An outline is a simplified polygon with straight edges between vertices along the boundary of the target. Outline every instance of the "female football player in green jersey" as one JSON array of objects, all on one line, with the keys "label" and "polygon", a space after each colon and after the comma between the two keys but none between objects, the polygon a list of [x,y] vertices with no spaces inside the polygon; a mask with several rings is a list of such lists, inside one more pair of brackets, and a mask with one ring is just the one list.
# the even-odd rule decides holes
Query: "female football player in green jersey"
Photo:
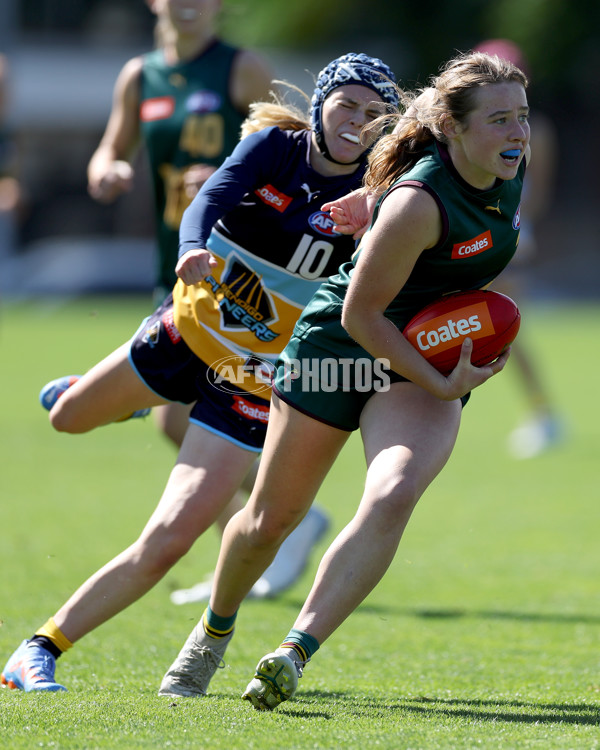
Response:
[{"label": "female football player in green jersey", "polygon": [[[224,533],[210,604],[202,618],[204,636],[198,645],[214,656],[210,670],[214,675],[233,633],[237,611],[251,586],[272,559],[282,541],[303,516],[352,430],[360,429],[367,463],[366,486],[356,514],[324,555],[311,591],[293,626],[277,650],[262,658],[243,696],[259,709],[271,709],[294,695],[305,664],[378,583],[390,565],[415,504],[449,459],[458,433],[462,407],[471,391],[504,369],[508,352],[484,368],[471,365],[472,340],[465,339],[457,367],[446,377],[433,368],[401,334],[403,327],[418,310],[440,295],[454,290],[484,288],[501,272],[515,252],[519,236],[521,188],[530,148],[525,74],[509,62],[477,52],[452,59],[418,96],[410,97],[392,133],[379,140],[371,153],[365,184],[380,195],[371,225],[353,258],[320,287],[303,312],[279,360],[274,381],[271,414],[258,478],[247,506],[230,521]],[[349,200],[327,204],[350,235],[363,224],[352,220],[357,209]],[[487,231],[493,240],[480,252],[465,257],[452,248]],[[387,362],[387,383],[374,366]],[[372,377],[371,388],[364,388],[369,373]]]}]

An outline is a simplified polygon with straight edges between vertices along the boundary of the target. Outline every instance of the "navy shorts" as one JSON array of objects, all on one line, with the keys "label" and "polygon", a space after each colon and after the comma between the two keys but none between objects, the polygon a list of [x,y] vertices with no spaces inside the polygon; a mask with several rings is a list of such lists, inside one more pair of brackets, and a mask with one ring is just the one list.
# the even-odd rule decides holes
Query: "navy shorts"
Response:
[{"label": "navy shorts", "polygon": [[214,372],[190,350],[174,324],[172,298],[171,294],[152,315],[145,319],[131,340],[129,356],[130,363],[142,381],[162,399],[194,405],[190,415],[190,422],[195,423],[245,449],[256,452],[262,452],[269,414],[270,401],[236,387],[228,382],[227,390],[222,390],[214,384]]}]

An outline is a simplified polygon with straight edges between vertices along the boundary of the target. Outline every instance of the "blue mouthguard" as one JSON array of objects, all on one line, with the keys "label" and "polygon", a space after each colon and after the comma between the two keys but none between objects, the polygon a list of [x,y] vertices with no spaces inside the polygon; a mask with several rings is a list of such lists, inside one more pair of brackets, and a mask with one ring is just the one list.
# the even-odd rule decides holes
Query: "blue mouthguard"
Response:
[{"label": "blue mouthguard", "polygon": [[519,149],[512,149],[501,153],[502,156],[514,157],[518,157],[521,153]]}]

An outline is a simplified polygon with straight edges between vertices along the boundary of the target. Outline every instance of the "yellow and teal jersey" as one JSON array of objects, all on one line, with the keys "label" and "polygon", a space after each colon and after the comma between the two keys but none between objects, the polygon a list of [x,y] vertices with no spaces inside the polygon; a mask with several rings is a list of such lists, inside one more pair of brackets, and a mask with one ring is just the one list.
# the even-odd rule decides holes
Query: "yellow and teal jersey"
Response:
[{"label": "yellow and teal jersey", "polygon": [[[252,367],[261,363],[274,363],[288,341],[297,319],[321,283],[352,255],[355,244],[352,238],[334,232],[333,220],[320,208],[323,203],[336,199],[361,185],[363,166],[351,175],[323,177],[310,166],[311,131],[283,131],[274,126],[244,138],[213,177],[208,181],[185,214],[181,230],[181,250],[207,247],[217,262],[210,275],[200,284],[189,286],[178,280],[173,293],[175,324],[191,350],[209,366],[215,367],[225,359],[231,367]],[[264,376],[256,374],[239,385],[246,390],[255,391]],[[205,215],[214,216],[219,217],[205,241],[203,225]]]}]

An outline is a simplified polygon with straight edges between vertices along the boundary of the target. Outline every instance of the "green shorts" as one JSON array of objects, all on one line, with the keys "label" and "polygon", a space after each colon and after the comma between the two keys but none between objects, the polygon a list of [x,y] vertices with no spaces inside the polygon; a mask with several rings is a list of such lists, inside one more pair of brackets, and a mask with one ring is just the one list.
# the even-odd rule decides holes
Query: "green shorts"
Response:
[{"label": "green shorts", "polygon": [[366,403],[375,392],[388,390],[392,382],[406,379],[390,371],[385,363],[367,356],[353,358],[336,356],[302,338],[292,336],[277,362],[273,385],[273,390],[281,400],[313,418],[345,431],[355,431],[359,426],[360,415]]},{"label": "green shorts", "polygon": [[[359,428],[361,411],[373,394],[388,391],[392,383],[409,381],[404,377],[392,371],[386,361],[373,359],[361,349],[362,356],[353,358],[336,356],[303,338],[292,336],[277,363],[272,385],[273,391],[281,400],[301,412],[319,421],[345,431],[353,431]],[[461,400],[464,407],[471,394],[467,393]]]}]

